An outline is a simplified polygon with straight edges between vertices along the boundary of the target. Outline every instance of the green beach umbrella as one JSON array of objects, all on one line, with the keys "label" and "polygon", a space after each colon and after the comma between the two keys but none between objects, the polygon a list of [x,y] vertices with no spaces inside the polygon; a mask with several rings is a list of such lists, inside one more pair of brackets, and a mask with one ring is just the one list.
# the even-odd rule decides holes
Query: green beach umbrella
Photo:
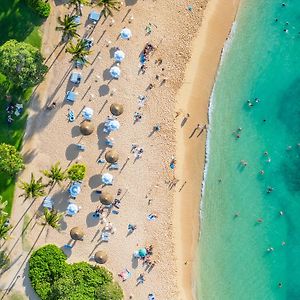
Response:
[{"label": "green beach umbrella", "polygon": [[141,257],[145,257],[147,254],[147,250],[144,248],[140,248],[139,251],[139,256]]}]

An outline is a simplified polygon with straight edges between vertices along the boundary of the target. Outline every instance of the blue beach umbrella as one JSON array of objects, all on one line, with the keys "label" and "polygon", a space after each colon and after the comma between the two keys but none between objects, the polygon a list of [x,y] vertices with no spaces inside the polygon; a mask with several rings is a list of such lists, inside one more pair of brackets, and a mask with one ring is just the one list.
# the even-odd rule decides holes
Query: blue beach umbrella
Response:
[{"label": "blue beach umbrella", "polygon": [[117,50],[114,54],[114,58],[116,62],[121,62],[123,61],[125,57],[125,53],[123,51],[119,50]]},{"label": "blue beach umbrella", "polygon": [[77,212],[78,214],[79,209],[77,205],[74,203],[70,203],[68,206],[66,211],[67,215],[72,216],[74,216]]},{"label": "blue beach umbrella", "polygon": [[119,67],[115,66],[114,66],[110,69],[110,73],[113,78],[118,79],[120,77],[121,73],[121,71]]},{"label": "blue beach umbrella", "polygon": [[147,250],[144,248],[140,248],[139,251],[139,256],[141,257],[145,257],[147,254]]},{"label": "blue beach umbrella", "polygon": [[78,183],[73,183],[69,189],[69,193],[71,197],[77,197],[79,194],[81,190],[80,184]]},{"label": "blue beach umbrella", "polygon": [[129,40],[132,36],[131,30],[127,28],[123,28],[120,34],[120,35],[122,39],[126,39]]},{"label": "blue beach umbrella", "polygon": [[104,175],[103,173],[101,180],[102,178],[102,183],[106,184],[107,185],[111,185],[113,182],[113,176],[111,174],[107,173],[105,173]]}]

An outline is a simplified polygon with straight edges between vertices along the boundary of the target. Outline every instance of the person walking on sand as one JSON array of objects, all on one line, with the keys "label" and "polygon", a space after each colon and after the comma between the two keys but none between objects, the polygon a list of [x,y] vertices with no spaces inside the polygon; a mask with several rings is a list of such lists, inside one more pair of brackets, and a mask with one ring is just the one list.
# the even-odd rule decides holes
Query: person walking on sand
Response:
[{"label": "person walking on sand", "polygon": [[207,129],[207,125],[204,125],[201,129],[198,135],[196,136],[198,137],[202,134],[205,129]]},{"label": "person walking on sand", "polygon": [[191,138],[192,138],[196,131],[199,130],[200,130],[200,124],[197,124],[197,125],[194,129],[190,136],[188,137]]},{"label": "person walking on sand", "polygon": [[188,112],[185,117],[183,119],[181,123],[181,127],[183,127],[187,121],[190,116],[190,115]]}]

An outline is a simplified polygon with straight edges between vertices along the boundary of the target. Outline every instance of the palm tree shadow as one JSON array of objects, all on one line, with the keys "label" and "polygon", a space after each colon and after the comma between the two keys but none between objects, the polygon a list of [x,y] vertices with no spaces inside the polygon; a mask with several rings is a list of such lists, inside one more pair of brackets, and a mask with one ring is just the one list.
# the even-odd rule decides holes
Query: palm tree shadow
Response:
[{"label": "palm tree shadow", "polygon": [[137,2],[137,0],[125,0],[126,7],[127,6],[131,6],[136,4]]}]

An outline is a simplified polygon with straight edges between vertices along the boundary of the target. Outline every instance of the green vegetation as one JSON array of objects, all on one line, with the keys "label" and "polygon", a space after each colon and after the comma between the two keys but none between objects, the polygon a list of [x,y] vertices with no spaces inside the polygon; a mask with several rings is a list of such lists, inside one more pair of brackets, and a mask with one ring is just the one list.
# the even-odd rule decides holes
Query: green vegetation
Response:
[{"label": "green vegetation", "polygon": [[76,163],[69,168],[67,172],[68,179],[70,179],[72,181],[82,181],[84,179],[86,172],[86,166],[83,164]]},{"label": "green vegetation", "polygon": [[66,172],[62,170],[61,165],[60,167],[60,162],[57,162],[57,163],[51,166],[49,170],[44,170],[42,171],[43,175],[50,179],[48,185],[54,186],[56,184],[62,185],[61,184],[66,178]]},{"label": "green vegetation", "polygon": [[62,39],[63,41],[67,41],[73,38],[74,37],[79,37],[79,34],[77,33],[77,29],[80,24],[75,23],[75,20],[76,16],[65,15],[63,19],[60,17],[58,17],[58,22],[60,26],[57,26],[56,29],[58,31],[62,31]]},{"label": "green vegetation", "polygon": [[9,267],[10,261],[9,257],[8,256],[4,250],[0,250],[0,271],[4,271],[5,270]]},{"label": "green vegetation", "polygon": [[48,69],[43,63],[44,58],[42,56],[39,50],[29,44],[22,42],[18,42],[15,40],[10,40],[3,44],[0,48],[0,72],[6,76],[7,78],[14,86],[23,90],[36,85],[42,81]]},{"label": "green vegetation", "polygon": [[44,209],[43,221],[43,225],[47,225],[53,228],[54,229],[59,230],[60,228],[60,222],[64,215],[64,213],[61,213],[56,210],[50,210],[47,208]]},{"label": "green vegetation", "polygon": [[81,15],[82,15],[81,6],[87,5],[86,6],[90,5],[90,4],[89,0],[69,0],[69,7],[74,7],[76,11],[76,14]]},{"label": "green vegetation", "polygon": [[[8,1],[1,1],[0,10],[0,24],[1,30],[0,41],[0,45],[11,39],[28,43],[37,48],[41,48],[41,38],[39,30],[39,26],[42,24],[43,20],[28,7],[23,0],[12,0]],[[9,95],[13,103],[21,103],[26,104],[30,97],[33,90],[29,89],[24,91],[19,89],[14,86],[0,73],[0,143],[4,142],[15,146],[17,150],[20,150],[28,113],[24,112],[18,117],[14,117],[14,121],[11,125],[7,124],[7,115],[6,111],[7,103],[7,95]],[[14,192],[15,182],[15,178],[5,175],[0,175],[0,193],[8,202],[6,210],[9,214],[11,213],[12,203]]]},{"label": "green vegetation", "polygon": [[25,0],[25,2],[36,14],[42,18],[47,18],[50,14],[51,7],[49,2],[44,0]]},{"label": "green vegetation", "polygon": [[24,194],[21,195],[25,197],[25,200],[29,198],[35,199],[37,198],[45,195],[45,186],[42,182],[42,177],[40,177],[37,181],[34,177],[33,173],[31,173],[31,179],[29,183],[22,181],[21,182],[19,187],[24,190]]},{"label": "green vegetation", "polygon": [[5,210],[8,202],[7,201],[3,201],[2,196],[0,196],[0,240],[4,239],[5,241],[8,237],[8,233],[9,231],[12,227],[8,222],[8,214]]},{"label": "green vegetation", "polygon": [[63,300],[67,299],[72,300],[82,299],[87,300],[101,299],[102,300],[123,300],[123,293],[119,285],[113,281],[112,273],[103,267],[93,266],[85,262],[81,262],[72,264],[67,264],[65,254],[56,245],[46,245],[33,253],[29,261],[29,276],[32,285],[36,292],[42,300],[51,300],[49,299]]},{"label": "green vegetation", "polygon": [[115,10],[119,11],[121,5],[120,0],[98,0],[97,3],[98,6],[102,7],[102,13],[103,13],[105,17],[112,16],[113,14],[113,10]]},{"label": "green vegetation", "polygon": [[0,172],[13,176],[24,168],[24,164],[22,155],[18,152],[15,146],[3,143],[1,143],[0,146]]},{"label": "green vegetation", "polygon": [[91,51],[86,48],[86,44],[84,40],[82,40],[78,39],[76,44],[74,44],[71,40],[69,43],[65,51],[68,53],[72,54],[72,58],[71,60],[75,62],[78,62],[84,65],[89,64],[87,57],[91,52]]}]

